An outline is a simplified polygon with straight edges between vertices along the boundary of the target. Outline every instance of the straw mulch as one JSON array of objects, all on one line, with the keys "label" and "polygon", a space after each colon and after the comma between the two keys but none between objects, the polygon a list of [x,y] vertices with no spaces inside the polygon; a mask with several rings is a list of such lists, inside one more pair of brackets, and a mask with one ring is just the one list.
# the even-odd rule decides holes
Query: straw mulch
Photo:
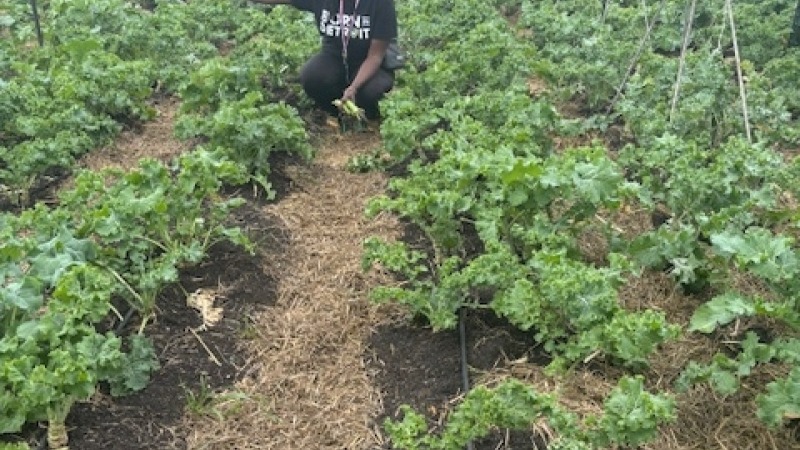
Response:
[{"label": "straw mulch", "polygon": [[[742,337],[726,334],[710,337],[688,333],[680,339],[666,344],[652,356],[650,368],[644,372],[648,391],[673,393],[676,401],[676,421],[663,426],[655,439],[639,448],[643,450],[800,450],[797,425],[771,430],[756,417],[756,397],[765,391],[766,384],[778,377],[785,377],[789,368],[777,363],[758,366],[750,376],[743,379],[740,390],[732,396],[725,397],[715,392],[706,384],[700,383],[687,392],[675,392],[675,381],[690,361],[709,362],[725,343],[730,344]],[[480,384],[495,385],[504,379],[512,377],[526,381],[543,393],[556,393],[564,407],[582,417],[602,414],[603,402],[626,371],[598,359],[578,367],[568,374],[554,377],[546,375],[543,366],[522,360],[507,361],[495,370],[481,374],[476,381]],[[687,325],[692,312],[700,302],[680,293],[668,275],[661,273],[649,273],[639,278],[632,278],[621,294],[621,300],[629,309],[651,308],[664,311],[670,322]],[[545,419],[533,425],[532,432],[552,439],[555,435]]]},{"label": "straw mulch", "polygon": [[371,304],[366,297],[368,287],[377,283],[377,275],[364,274],[360,265],[363,239],[376,234],[394,239],[399,233],[399,225],[392,217],[364,218],[364,208],[368,199],[384,192],[387,181],[385,174],[353,174],[346,170],[347,161],[356,154],[368,152],[380,144],[377,133],[356,133],[343,135],[329,133],[317,147],[319,152],[312,163],[290,166],[284,170],[292,185],[289,194],[277,202],[263,207],[264,214],[276,217],[283,223],[288,243],[280,248],[263,248],[263,270],[279,282],[277,303],[254,318],[257,337],[244,345],[252,357],[245,371],[250,374],[230,389],[236,401],[216,405],[222,417],[187,417],[185,425],[189,430],[187,441],[189,449],[370,449],[380,445],[381,435],[374,427],[373,420],[382,410],[380,393],[369,378],[363,357],[371,327],[388,318],[388,313]]},{"label": "straw mulch", "polygon": [[176,138],[174,130],[176,116],[180,105],[179,100],[174,97],[162,97],[153,105],[157,112],[155,118],[134,129],[126,129],[109,145],[86,154],[80,161],[81,166],[93,170],[98,170],[108,167],[113,167],[125,170],[136,168],[141,158],[154,158],[166,163],[175,157],[190,150],[195,143],[191,141],[183,141]]}]

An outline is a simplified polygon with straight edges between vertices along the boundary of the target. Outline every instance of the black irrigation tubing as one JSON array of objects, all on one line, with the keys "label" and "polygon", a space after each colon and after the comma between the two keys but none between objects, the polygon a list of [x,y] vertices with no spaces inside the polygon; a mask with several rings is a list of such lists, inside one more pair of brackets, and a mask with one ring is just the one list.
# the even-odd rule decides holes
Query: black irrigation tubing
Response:
[{"label": "black irrigation tubing", "polygon": [[36,445],[35,450],[48,450],[47,432],[47,428],[41,428],[35,433],[39,435],[36,439]]},{"label": "black irrigation tubing", "polygon": [[[466,322],[467,310],[463,305],[459,310],[458,324],[459,330],[460,352],[460,361],[462,384],[465,396],[470,390],[470,384],[468,367],[467,356]],[[474,450],[474,446],[471,440],[466,443],[466,450]]]},{"label": "black irrigation tubing", "polygon": [[118,337],[121,333],[136,311],[136,307],[130,306],[128,310],[119,323],[115,328],[114,332]]},{"label": "black irrigation tubing", "polygon": [[39,47],[43,47],[44,43],[41,29],[40,20],[37,7],[36,0],[30,0],[30,4],[31,8],[36,31],[37,39]]}]

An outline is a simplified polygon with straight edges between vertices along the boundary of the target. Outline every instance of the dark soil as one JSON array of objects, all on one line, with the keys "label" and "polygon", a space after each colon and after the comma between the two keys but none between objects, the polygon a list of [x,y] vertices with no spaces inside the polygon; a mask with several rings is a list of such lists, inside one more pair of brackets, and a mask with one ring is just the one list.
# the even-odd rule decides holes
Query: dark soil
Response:
[{"label": "dark soil", "polygon": [[[247,331],[250,313],[274,303],[276,282],[262,272],[260,258],[228,243],[221,243],[211,248],[205,263],[184,272],[181,277],[181,286],[172,286],[163,292],[158,302],[158,319],[148,327],[147,335],[152,337],[161,366],[145,390],[116,400],[100,392],[91,402],[76,405],[67,420],[71,448],[85,450],[186,449],[185,438],[178,426],[184,414],[189,393],[197,394],[202,389],[215,390],[230,385],[247,374],[247,360],[236,344]],[[280,225],[247,203],[234,218],[259,245],[282,245]],[[224,308],[224,319],[217,325],[206,330],[197,329],[202,323],[199,313],[187,305],[184,292],[194,292],[197,288],[216,289],[222,287],[224,294],[216,305]],[[190,327],[194,329],[208,350],[191,331]],[[220,365],[209,354],[210,350]]]},{"label": "dark soil", "polygon": [[36,202],[42,202],[46,204],[54,202],[55,190],[59,184],[71,174],[67,169],[61,168],[52,168],[37,177],[33,185],[27,192],[21,193],[15,193],[5,192],[5,187],[0,183],[0,212],[8,212],[17,214],[35,205]]},{"label": "dark soil", "polygon": [[[253,311],[273,305],[276,296],[275,287],[277,282],[264,273],[261,257],[224,241],[211,247],[205,261],[198,266],[182,271],[180,284],[164,289],[157,302],[157,319],[146,327],[146,335],[152,339],[161,366],[144,390],[122,398],[113,398],[102,388],[90,401],[74,405],[66,421],[71,448],[83,450],[107,450],[186,449],[185,435],[179,427],[187,405],[187,396],[205,391],[217,391],[248,375],[246,356],[238,347],[250,324],[249,317]],[[241,227],[257,247],[278,251],[286,245],[289,232],[277,218],[266,215],[258,208],[268,202],[277,201],[292,189],[292,180],[283,173],[288,165],[301,163],[301,157],[275,152],[270,160],[273,170],[270,179],[275,196],[271,200],[260,187],[253,185],[226,188],[224,194],[244,197],[247,201],[230,219],[230,225]],[[198,311],[187,305],[186,294],[201,289],[223,290],[215,305],[224,309],[224,320],[208,330],[201,329],[202,319]],[[44,424],[40,428],[30,426],[17,436],[6,436],[12,440],[25,440],[35,449],[46,449]],[[122,335],[136,332],[140,318],[134,315]]]},{"label": "dark soil", "polygon": [[[228,196],[238,196],[243,197],[250,201],[255,206],[279,201],[287,195],[294,187],[293,181],[285,172],[286,168],[295,165],[301,165],[305,164],[304,158],[298,154],[279,152],[269,154],[268,161],[271,170],[267,177],[271,190],[272,198],[264,191],[263,187],[252,182],[242,186],[227,186],[223,188],[222,193]],[[257,218],[262,215],[259,211],[253,215]]]},{"label": "dark soil", "polygon": [[[384,412],[378,419],[379,424],[388,418],[401,419],[400,406],[406,404],[428,417],[431,430],[437,432],[446,419],[446,414],[454,409],[453,400],[464,393],[462,381],[460,340],[458,330],[438,332],[412,325],[399,324],[380,327],[372,337],[368,363],[383,394]],[[465,323],[466,335],[467,361],[471,376],[477,373],[504,366],[505,362],[525,357],[544,364],[548,362],[536,348],[531,337],[487,310],[470,311]],[[491,435],[473,443],[475,450],[518,449],[545,448],[541,438],[532,434],[518,431],[506,433],[506,430],[498,430]]]},{"label": "dark soil", "polygon": [[[250,314],[275,302],[277,282],[264,273],[261,258],[227,242],[212,246],[203,264],[182,271],[180,284],[164,289],[157,303],[158,319],[147,327],[146,334],[152,338],[161,366],[143,391],[121,398],[113,398],[101,391],[89,402],[74,406],[67,420],[70,448],[84,450],[103,450],[186,449],[185,435],[179,426],[187,405],[187,395],[197,395],[202,391],[217,391],[249,375],[246,356],[237,345],[248,332]],[[278,218],[267,215],[259,208],[269,200],[263,191],[251,185],[241,188],[230,188],[224,193],[244,197],[247,201],[230,219],[230,226],[240,226],[258,248],[280,249],[286,246],[289,231]],[[215,305],[224,309],[224,318],[220,323],[206,330],[200,329],[202,319],[198,311],[186,305],[186,294],[201,288],[223,291]],[[283,167],[299,161],[295,157],[278,154],[269,162],[273,164],[272,187],[278,200],[291,189],[291,179],[283,174]],[[136,329],[136,316],[129,328]]]},{"label": "dark soil", "polygon": [[[415,317],[411,324],[380,326],[372,336],[368,361],[383,395],[384,412],[376,421],[381,423],[388,418],[395,420],[402,418],[400,407],[406,405],[427,416],[430,429],[434,433],[440,430],[454,406],[453,400],[464,393],[461,359],[461,343],[458,330],[446,331],[436,333],[426,326],[424,319]],[[510,324],[487,309],[470,311],[466,316],[465,329],[468,368],[471,380],[474,374],[503,367],[506,362],[523,358],[546,365],[549,361],[543,352],[538,350],[531,335]],[[546,448],[540,436],[520,431],[497,430],[492,435],[473,443],[475,450]],[[410,248],[424,252],[432,259],[434,252],[429,240],[417,226],[406,221],[402,239]],[[483,252],[482,243],[470,221],[462,221],[464,256],[467,260]],[[474,294],[481,303],[486,303],[492,296],[491,290],[476,290]]]}]

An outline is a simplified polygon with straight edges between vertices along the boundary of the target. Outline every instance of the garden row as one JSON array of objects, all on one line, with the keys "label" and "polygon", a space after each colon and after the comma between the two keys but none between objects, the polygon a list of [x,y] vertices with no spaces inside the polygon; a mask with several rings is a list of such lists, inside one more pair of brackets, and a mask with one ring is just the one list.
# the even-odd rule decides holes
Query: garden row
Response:
[{"label": "garden row", "polygon": [[[273,152],[295,152],[307,158],[313,156],[298,110],[283,100],[294,100],[297,89],[286,76],[286,68],[298,65],[313,42],[300,15],[288,10],[271,13],[231,1],[160,2],[152,12],[122,0],[74,1],[40,1],[44,47],[33,45],[33,24],[27,16],[27,2],[19,1],[0,12],[0,30],[5,38],[0,43],[0,71],[4,80],[0,95],[0,182],[7,193],[26,194],[34,181],[56,169],[72,173],[78,157],[107,142],[125,125],[154,116],[147,100],[158,94],[178,95],[182,102],[175,133],[200,143],[191,151],[167,163],[144,158],[134,170],[77,171],[70,187],[58,191],[55,205],[40,204],[0,216],[0,434],[17,433],[28,423],[49,420],[50,449],[66,445],[62,423],[73,403],[90,398],[102,381],[114,396],[142,389],[159,364],[146,331],[161,289],[178,280],[179,270],[202,261],[211,245],[225,239],[253,250],[241,229],[228,225],[229,212],[243,202],[220,193],[225,186],[253,184],[270,196],[268,156]],[[138,319],[138,327],[124,326],[129,318]],[[276,37],[267,32],[278,28],[287,32]]]},{"label": "garden row", "polygon": [[[403,285],[380,287],[372,293],[376,300],[401,302],[436,329],[454,328],[460,308],[489,309],[529,334],[551,357],[548,374],[564,374],[598,362],[623,373],[599,415],[576,415],[558,402],[558,396],[512,379],[493,387],[479,387],[469,393],[441,432],[429,433],[423,416],[408,409],[403,420],[386,424],[395,447],[456,449],[496,428],[529,429],[535,421],[546,420],[556,436],[547,448],[570,449],[641,445],[654,438],[660,425],[676,419],[676,393],[704,381],[729,396],[756,367],[769,364],[789,366],[788,376],[771,380],[758,400],[758,416],[774,428],[800,415],[800,308],[797,295],[800,254],[796,251],[798,164],[784,151],[798,144],[800,49],[786,47],[794,4],[778,1],[737,2],[734,10],[746,87],[752,141],[747,140],[726,1],[702,2],[689,22],[683,2],[618,2],[411,1],[400,3],[404,38],[412,63],[385,104],[382,131],[388,164],[402,166],[404,174],[393,179],[389,195],[373,200],[368,212],[392,211],[422,230],[429,244],[421,247],[372,239],[366,243],[365,266],[379,264],[404,279]],[[751,331],[743,334],[733,354],[721,351],[710,360],[691,362],[666,391],[647,392],[657,381],[647,379],[649,363],[663,344],[692,334],[728,332],[745,318],[752,327],[770,330],[768,340]],[[665,270],[687,295],[691,321],[671,324],[663,312],[647,306],[632,311],[620,299],[620,291],[643,273]],[[632,211],[654,222],[634,230],[614,222]],[[623,144],[612,148],[595,139],[614,128]],[[579,118],[560,114],[554,104],[579,108]],[[588,254],[583,244],[590,235],[603,254]],[[741,291],[742,279],[760,287],[759,292]]]}]

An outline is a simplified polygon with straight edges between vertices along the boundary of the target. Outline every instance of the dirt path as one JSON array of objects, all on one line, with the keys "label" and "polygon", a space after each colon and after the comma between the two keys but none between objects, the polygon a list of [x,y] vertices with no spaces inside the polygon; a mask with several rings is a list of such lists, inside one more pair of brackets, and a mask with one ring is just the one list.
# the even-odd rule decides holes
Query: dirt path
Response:
[{"label": "dirt path", "polygon": [[246,344],[252,357],[248,365],[250,374],[229,391],[237,394],[235,413],[223,420],[189,416],[185,422],[189,430],[187,441],[189,449],[366,449],[380,446],[380,437],[374,428],[374,419],[382,410],[380,394],[368,375],[364,355],[371,328],[389,317],[366,299],[367,288],[378,281],[363,273],[360,264],[362,240],[371,235],[395,236],[399,228],[394,218],[385,217],[369,221],[363,214],[366,200],[385,191],[387,179],[384,174],[351,174],[345,168],[352,155],[368,152],[380,143],[377,133],[333,134],[324,138],[312,164],[300,163],[279,169],[291,184],[287,194],[278,201],[261,207],[261,212],[277,220],[287,235],[285,244],[274,248],[263,248],[262,269],[278,283],[276,303],[254,317],[253,330],[256,336]]},{"label": "dirt path", "polygon": [[87,154],[81,160],[81,166],[93,170],[99,170],[106,167],[115,167],[127,170],[134,168],[138,165],[140,159],[145,157],[154,158],[167,163],[174,157],[190,150],[192,142],[178,140],[174,134],[174,125],[180,104],[176,98],[166,97],[153,102],[157,112],[156,118],[150,122],[146,122],[137,129],[124,131],[109,145]]}]

